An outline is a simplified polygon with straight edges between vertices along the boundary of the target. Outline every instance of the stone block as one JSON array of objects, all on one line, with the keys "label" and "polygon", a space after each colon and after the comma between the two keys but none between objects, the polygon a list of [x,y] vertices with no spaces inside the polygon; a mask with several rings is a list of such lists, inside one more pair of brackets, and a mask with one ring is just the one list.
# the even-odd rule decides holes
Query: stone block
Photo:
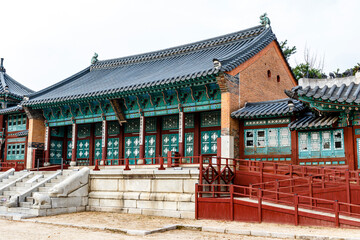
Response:
[{"label": "stone block", "polygon": [[191,197],[191,202],[195,202],[195,194],[192,194]]},{"label": "stone block", "polygon": [[149,193],[144,192],[140,193],[139,199],[142,200],[150,200],[150,193]]},{"label": "stone block", "polygon": [[226,229],[226,231],[224,232],[231,234],[247,235],[250,235],[251,234],[250,230],[236,229]]},{"label": "stone block", "polygon": [[140,200],[138,201],[137,202],[137,208],[146,209],[150,209],[167,210],[177,210],[177,203],[175,202],[156,201],[144,201]]},{"label": "stone block", "polygon": [[128,200],[138,200],[140,196],[140,193],[138,192],[124,192],[123,197],[123,199]]},{"label": "stone block", "polygon": [[180,212],[180,218],[187,219],[195,219],[195,212],[181,211]]},{"label": "stone block", "polygon": [[67,213],[72,213],[77,212],[77,207],[71,207],[67,208]]},{"label": "stone block", "polygon": [[195,203],[191,202],[178,202],[178,210],[182,211],[186,211],[195,212]]},{"label": "stone block", "polygon": [[90,192],[89,195],[90,198],[100,198],[105,199],[103,198],[114,199],[121,199],[123,198],[123,194],[125,193],[121,192],[98,192],[92,191],[94,192]]},{"label": "stone block", "polygon": [[129,208],[127,209],[129,214],[142,214],[142,209],[133,208]]},{"label": "stone block", "polygon": [[252,230],[251,231],[251,236],[266,237],[270,237],[270,233],[266,232],[267,231]]},{"label": "stone block", "polygon": [[123,200],[123,207],[128,208],[136,208],[137,206],[137,201],[135,200]]},{"label": "stone block", "polygon": [[87,210],[91,211],[108,212],[114,212],[127,213],[127,209],[125,212],[123,209],[124,208],[110,207],[103,207],[93,206],[89,206],[88,208],[87,206]]},{"label": "stone block", "polygon": [[81,206],[87,206],[88,204],[88,197],[81,197]]},{"label": "stone block", "polygon": [[157,179],[152,181],[152,188],[151,188],[153,192],[157,192],[157,193],[161,192],[170,193],[182,193],[183,191],[183,180],[181,179]]},{"label": "stone block", "polygon": [[184,179],[184,192],[187,193],[195,193],[195,184],[199,182],[198,181],[197,179]]},{"label": "stone block", "polygon": [[207,226],[203,226],[202,229],[202,231],[212,232],[225,233],[225,228],[223,227],[217,227]]},{"label": "stone block", "polygon": [[86,207],[84,206],[80,206],[82,207],[76,207],[76,212],[81,212],[86,211]]},{"label": "stone block", "polygon": [[144,236],[150,233],[150,231],[144,230],[127,230],[126,234],[127,233],[129,235],[140,236]]},{"label": "stone block", "polygon": [[179,201],[179,199],[181,195],[182,194],[174,193],[167,193],[169,194],[165,194],[164,202],[165,201],[175,201],[173,202]]},{"label": "stone block", "polygon": [[89,190],[89,185],[87,184],[78,189],[68,195],[70,197],[86,196],[88,196]]},{"label": "stone block", "polygon": [[46,211],[46,215],[48,216],[52,215],[56,215],[61,214],[68,213],[68,208],[64,208],[66,207],[62,208],[57,208],[47,209]]},{"label": "stone block", "polygon": [[151,190],[151,179],[126,179],[124,180],[125,186],[125,191],[136,192],[150,192]]},{"label": "stone block", "polygon": [[123,200],[117,199],[100,199],[100,206],[103,207],[115,207],[119,208],[123,207]]},{"label": "stone block", "polygon": [[281,233],[271,232],[270,235],[272,238],[278,238],[282,239],[280,238],[287,239],[295,239],[295,235],[290,233]]},{"label": "stone block", "polygon": [[91,206],[100,206],[100,199],[96,198],[89,198],[88,205]]},{"label": "stone block", "polygon": [[191,196],[193,195],[189,194],[183,193],[185,194],[180,194],[178,201],[183,202],[191,202]]},{"label": "stone block", "polygon": [[81,206],[82,201],[82,197],[67,197],[65,198],[52,198],[51,201],[52,208],[73,207],[77,207]]},{"label": "stone block", "polygon": [[96,178],[91,180],[90,190],[93,191],[117,191],[118,189],[118,180],[116,179],[100,179]]}]

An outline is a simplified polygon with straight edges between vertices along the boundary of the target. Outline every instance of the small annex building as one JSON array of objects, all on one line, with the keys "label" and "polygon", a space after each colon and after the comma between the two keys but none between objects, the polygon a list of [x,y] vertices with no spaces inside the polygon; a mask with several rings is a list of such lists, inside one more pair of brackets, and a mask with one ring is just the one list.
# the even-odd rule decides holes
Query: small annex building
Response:
[{"label": "small annex building", "polygon": [[[0,70],[0,99],[1,104],[0,109],[0,144],[1,158],[2,162],[11,163],[19,163],[19,167],[17,169],[24,169],[24,161],[27,157],[28,129],[28,121],[25,112],[20,104],[24,99],[25,96],[35,92],[16,81],[7,74],[4,65],[4,59],[1,57]],[[6,168],[6,164],[1,165]]]},{"label": "small annex building", "polygon": [[327,79],[299,79],[299,85],[285,92],[291,98],[251,103],[246,103],[244,107],[232,113],[232,117],[239,120],[239,133],[240,137],[239,148],[239,157],[247,160],[262,161],[271,161],[310,166],[339,166],[355,170],[359,169],[360,133],[359,127],[360,117],[358,113],[360,100],[360,71],[355,76]]},{"label": "small annex building", "polygon": [[[248,29],[180,46],[138,55],[99,61],[95,55],[90,66],[64,80],[37,92],[26,92],[27,98],[21,102],[21,106],[27,114],[28,138],[26,139],[28,151],[22,163],[27,168],[35,167],[35,160],[40,158],[40,163],[45,166],[59,164],[63,161],[73,166],[93,165],[98,161],[106,165],[124,164],[124,159],[129,159],[130,164],[151,164],[158,163],[158,156],[166,156],[170,152],[184,158],[182,163],[197,163],[199,155],[231,157],[238,157],[239,135],[239,126],[236,120],[230,117],[231,113],[248,102],[273,100],[286,97],[283,90],[295,87],[296,81],[273,33],[272,28],[268,25],[260,25]],[[9,161],[5,155],[2,161]]]}]

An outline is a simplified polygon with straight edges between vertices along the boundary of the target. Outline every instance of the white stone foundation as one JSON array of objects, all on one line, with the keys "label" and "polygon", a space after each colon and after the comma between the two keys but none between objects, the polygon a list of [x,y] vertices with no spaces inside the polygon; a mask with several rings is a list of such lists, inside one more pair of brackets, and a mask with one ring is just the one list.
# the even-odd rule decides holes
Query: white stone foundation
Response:
[{"label": "white stone foundation", "polygon": [[107,211],[171,217],[182,218],[195,218],[195,185],[198,181],[199,173],[198,169],[187,169],[179,170],[167,169],[163,171],[147,169],[132,169],[131,171],[111,170],[93,171],[90,175],[90,192],[87,210],[94,211]]}]

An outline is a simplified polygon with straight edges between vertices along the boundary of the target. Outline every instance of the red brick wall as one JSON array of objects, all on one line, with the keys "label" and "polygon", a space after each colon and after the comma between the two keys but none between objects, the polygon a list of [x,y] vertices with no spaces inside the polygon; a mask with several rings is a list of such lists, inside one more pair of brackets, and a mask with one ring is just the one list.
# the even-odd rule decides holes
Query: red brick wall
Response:
[{"label": "red brick wall", "polygon": [[[255,102],[280,99],[288,97],[284,93],[284,89],[290,89],[297,85],[286,63],[276,42],[274,41],[255,56],[228,73],[232,75],[240,74],[240,106],[242,107],[247,102]],[[269,70],[272,76],[268,77],[268,72]],[[276,80],[279,75],[280,81]]]}]

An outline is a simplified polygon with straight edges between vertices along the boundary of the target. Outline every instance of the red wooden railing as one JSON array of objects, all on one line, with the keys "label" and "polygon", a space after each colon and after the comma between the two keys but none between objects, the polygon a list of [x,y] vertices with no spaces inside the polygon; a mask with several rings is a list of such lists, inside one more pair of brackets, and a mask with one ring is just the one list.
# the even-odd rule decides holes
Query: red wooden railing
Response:
[{"label": "red wooden railing", "polygon": [[[283,206],[293,207],[294,224],[299,225],[299,207],[301,211],[306,210],[312,210],[313,217],[321,220],[325,218],[322,213],[327,213],[334,214],[332,220],[337,228],[340,226],[340,216],[356,218],[359,220],[353,219],[346,219],[346,224],[348,225],[360,227],[360,205],[341,202],[334,200],[330,200],[295,194],[286,193],[258,188],[256,189],[249,187],[235,185],[219,184],[200,184],[195,187],[196,195],[196,218],[199,218],[198,214],[198,209],[199,199],[213,198],[212,199],[214,203],[218,199],[227,199],[230,210],[230,216],[228,216],[230,220],[234,220],[234,204],[244,198],[256,200],[251,203],[257,203],[258,213],[258,221],[262,223],[262,211],[264,202],[280,204]],[[278,208],[282,208],[279,205]]]},{"label": "red wooden railing", "polygon": [[25,165],[24,161],[9,161],[5,162],[0,162],[0,171],[6,171],[14,167],[15,171],[20,171],[25,169]]}]

